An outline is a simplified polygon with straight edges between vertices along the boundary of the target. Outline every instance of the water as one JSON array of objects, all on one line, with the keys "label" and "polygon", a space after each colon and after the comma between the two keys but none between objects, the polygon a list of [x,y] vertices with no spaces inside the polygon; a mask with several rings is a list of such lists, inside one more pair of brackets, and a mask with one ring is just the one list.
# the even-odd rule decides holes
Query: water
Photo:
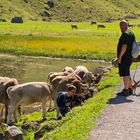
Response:
[{"label": "water", "polygon": [[0,58],[0,76],[5,76],[15,78],[21,83],[35,81],[46,81],[47,83],[47,77],[49,72],[59,72],[63,70],[65,68],[63,67],[69,66],[73,68],[74,68],[79,65],[83,65],[87,67],[89,71],[93,72],[94,74],[96,68],[99,66],[105,66],[109,65],[109,63],[101,62],[85,61],[81,60],[63,59],[54,59],[50,58],[50,59],[43,57],[23,57],[7,55],[2,55],[1,53]]}]

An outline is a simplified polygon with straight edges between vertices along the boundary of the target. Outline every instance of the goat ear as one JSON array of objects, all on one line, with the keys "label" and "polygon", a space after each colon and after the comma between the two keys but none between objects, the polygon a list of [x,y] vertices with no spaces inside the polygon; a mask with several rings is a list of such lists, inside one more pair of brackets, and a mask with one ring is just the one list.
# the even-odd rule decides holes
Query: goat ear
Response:
[{"label": "goat ear", "polygon": [[71,82],[73,83],[78,83],[80,81],[76,79]]},{"label": "goat ear", "polygon": [[67,88],[71,86],[71,84],[66,84],[66,86]]},{"label": "goat ear", "polygon": [[86,84],[80,83],[80,86],[84,89],[88,89],[90,87]]}]

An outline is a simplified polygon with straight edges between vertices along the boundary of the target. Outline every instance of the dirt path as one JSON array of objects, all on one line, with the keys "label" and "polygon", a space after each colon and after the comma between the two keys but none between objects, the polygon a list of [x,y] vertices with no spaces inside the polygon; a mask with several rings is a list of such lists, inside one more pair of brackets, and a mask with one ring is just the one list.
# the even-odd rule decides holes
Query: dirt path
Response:
[{"label": "dirt path", "polygon": [[[136,91],[137,96],[135,95],[127,96],[129,97],[117,96],[115,95],[110,101],[105,111],[104,110],[101,116],[97,121],[97,125],[96,128],[92,129],[89,136],[88,140],[140,140],[140,87],[138,87]],[[140,80],[140,67],[139,67],[136,73],[135,80]],[[120,91],[122,88],[121,86]]]}]

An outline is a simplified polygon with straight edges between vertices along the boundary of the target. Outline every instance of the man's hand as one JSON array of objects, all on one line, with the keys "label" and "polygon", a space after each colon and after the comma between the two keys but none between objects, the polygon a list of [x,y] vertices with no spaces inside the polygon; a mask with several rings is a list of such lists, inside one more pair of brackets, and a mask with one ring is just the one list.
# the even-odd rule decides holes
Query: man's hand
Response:
[{"label": "man's hand", "polygon": [[117,64],[121,64],[121,58],[118,58],[117,62],[119,63]]},{"label": "man's hand", "polygon": [[121,49],[118,59],[118,64],[121,64],[121,61],[122,57],[124,54],[127,48],[127,44],[123,44],[121,48]]}]

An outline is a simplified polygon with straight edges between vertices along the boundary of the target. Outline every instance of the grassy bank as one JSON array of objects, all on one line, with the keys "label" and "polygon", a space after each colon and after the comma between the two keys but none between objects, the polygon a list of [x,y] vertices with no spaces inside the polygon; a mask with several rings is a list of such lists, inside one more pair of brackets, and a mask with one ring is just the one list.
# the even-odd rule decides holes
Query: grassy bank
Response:
[{"label": "grassy bank", "polygon": [[[42,135],[39,136],[40,140],[45,140],[46,138],[49,140],[78,140],[76,139],[85,140],[88,136],[91,128],[95,127],[96,125],[95,121],[97,117],[99,117],[101,113],[105,108],[107,103],[108,103],[110,98],[116,93],[117,89],[120,84],[121,80],[118,75],[118,69],[114,68],[116,69],[111,70],[107,75],[101,82],[98,88],[98,93],[96,94],[85,103],[81,106],[76,107],[72,109],[72,111],[67,114],[66,117],[61,120],[57,121],[53,119],[55,115],[56,111],[48,112],[47,113],[47,120],[39,124],[41,125],[40,130],[36,130],[32,128],[32,124],[30,129],[24,131],[25,137],[26,140],[30,140],[34,139],[34,133],[40,131]],[[40,112],[35,112],[34,114],[22,116],[21,120],[18,124],[19,127],[23,126],[23,122],[28,121],[28,122],[37,121],[41,120],[42,117]],[[135,66],[140,64],[140,63],[134,63],[131,68],[135,70]]]},{"label": "grassy bank", "polygon": [[[94,126],[95,126],[95,119],[100,115],[101,111],[105,108],[106,104],[115,92],[116,88],[120,81],[120,79],[118,76],[116,68],[115,70],[112,70],[104,80],[102,80],[98,89],[99,90],[98,94],[95,94],[93,98],[91,98],[85,103],[81,106],[76,107],[71,111],[73,112],[68,113],[66,117],[61,120],[57,121],[53,119],[55,116],[55,111],[47,113],[47,120],[44,122],[40,123],[43,134],[41,137],[42,140],[46,138],[50,140],[78,140],[76,139],[84,140],[88,136],[90,128]],[[22,116],[21,122],[17,124],[21,127],[25,121],[37,121],[41,120],[41,113],[39,112],[32,113],[34,114]],[[26,133],[25,139],[27,140],[31,140],[34,138],[34,134],[35,130],[31,129],[24,131],[25,135]]]}]

